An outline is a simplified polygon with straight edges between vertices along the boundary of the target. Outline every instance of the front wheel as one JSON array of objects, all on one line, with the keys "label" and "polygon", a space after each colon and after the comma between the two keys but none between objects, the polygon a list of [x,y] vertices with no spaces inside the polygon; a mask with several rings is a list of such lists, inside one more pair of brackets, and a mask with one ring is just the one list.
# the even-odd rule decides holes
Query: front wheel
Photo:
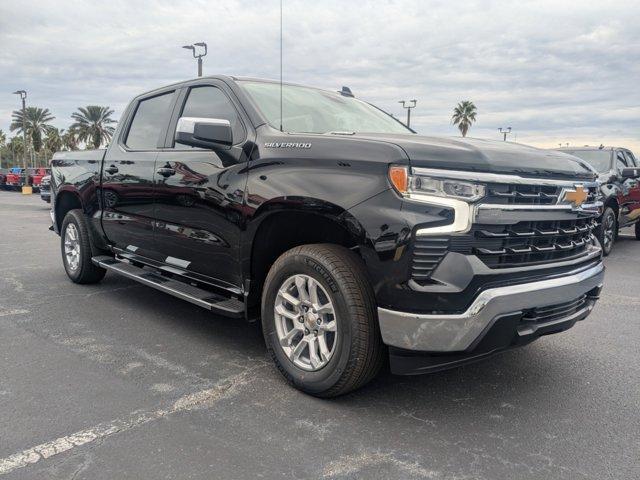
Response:
[{"label": "front wheel", "polygon": [[640,240],[640,221],[635,224],[635,235],[637,240]]},{"label": "front wheel", "polygon": [[602,247],[604,256],[606,256],[610,254],[612,250],[614,242],[617,236],[617,221],[615,211],[610,207],[606,207],[602,216],[600,224],[596,232],[596,235]]},{"label": "front wheel", "polygon": [[85,216],[81,210],[71,210],[66,215],[63,221],[61,232],[61,251],[65,270],[69,278],[75,283],[84,284],[97,283],[104,277],[106,270],[96,266],[91,262],[92,254],[91,241],[87,225]]},{"label": "front wheel", "polygon": [[356,389],[368,382],[377,374],[384,359],[384,353],[379,330],[375,300],[362,262],[356,254],[342,246],[318,244],[297,247],[285,252],[273,265],[266,278],[262,299],[262,326],[267,348],[277,367],[287,380],[302,391],[321,397],[334,397]]}]

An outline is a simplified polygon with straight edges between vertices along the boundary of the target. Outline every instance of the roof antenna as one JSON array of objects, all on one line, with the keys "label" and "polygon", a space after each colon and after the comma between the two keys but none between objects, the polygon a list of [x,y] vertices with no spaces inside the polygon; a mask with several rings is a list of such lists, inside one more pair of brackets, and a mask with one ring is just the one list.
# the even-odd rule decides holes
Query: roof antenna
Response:
[{"label": "roof antenna", "polygon": [[283,69],[283,0],[280,0],[280,131],[283,132]]}]

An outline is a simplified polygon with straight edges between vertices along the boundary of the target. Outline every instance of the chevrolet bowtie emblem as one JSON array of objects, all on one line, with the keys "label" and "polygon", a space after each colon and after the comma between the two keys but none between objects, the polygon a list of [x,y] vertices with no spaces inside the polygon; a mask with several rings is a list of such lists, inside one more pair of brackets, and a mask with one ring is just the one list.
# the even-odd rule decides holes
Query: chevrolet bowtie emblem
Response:
[{"label": "chevrolet bowtie emblem", "polygon": [[575,186],[575,190],[565,190],[564,200],[573,203],[574,207],[578,207],[582,205],[586,201],[588,194],[582,185]]}]

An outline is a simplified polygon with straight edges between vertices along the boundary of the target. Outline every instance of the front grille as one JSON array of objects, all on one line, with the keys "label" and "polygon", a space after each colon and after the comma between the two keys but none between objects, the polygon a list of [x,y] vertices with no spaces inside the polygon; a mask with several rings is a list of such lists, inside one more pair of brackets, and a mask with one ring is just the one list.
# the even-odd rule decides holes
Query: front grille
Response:
[{"label": "front grille", "polygon": [[[552,185],[489,183],[487,186],[487,194],[482,203],[505,205],[556,205],[562,193],[562,187]],[[586,187],[588,196],[585,203],[594,203],[597,199],[597,189],[594,185],[590,187]]]},{"label": "front grille", "polygon": [[411,271],[411,278],[417,282],[428,280],[432,273],[447,253],[449,246],[449,238],[423,237],[417,237],[414,246]]},{"label": "front grille", "polygon": [[469,235],[457,237],[451,237],[451,250],[466,254],[475,254],[488,266],[492,268],[504,268],[525,266],[576,258],[586,254],[587,249],[593,240],[592,230],[596,225],[595,221],[589,218],[585,219],[554,221],[534,221],[520,222],[514,225],[474,225]]},{"label": "front grille", "polygon": [[522,321],[528,323],[545,323],[564,318],[566,318],[580,311],[585,307],[587,300],[587,296],[582,294],[579,298],[566,302],[549,306],[536,308],[526,311],[522,318]]}]

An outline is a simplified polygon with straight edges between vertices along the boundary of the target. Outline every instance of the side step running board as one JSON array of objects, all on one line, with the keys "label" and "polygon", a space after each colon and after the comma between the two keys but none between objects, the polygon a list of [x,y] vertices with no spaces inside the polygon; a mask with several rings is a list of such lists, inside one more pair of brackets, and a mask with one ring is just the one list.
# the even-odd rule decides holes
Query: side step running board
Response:
[{"label": "side step running board", "polygon": [[93,263],[98,266],[129,278],[141,283],[222,315],[240,318],[244,316],[244,304],[239,300],[232,298],[228,298],[188,284],[183,282],[171,279],[128,263],[123,262],[109,256],[99,256],[91,258]]}]

